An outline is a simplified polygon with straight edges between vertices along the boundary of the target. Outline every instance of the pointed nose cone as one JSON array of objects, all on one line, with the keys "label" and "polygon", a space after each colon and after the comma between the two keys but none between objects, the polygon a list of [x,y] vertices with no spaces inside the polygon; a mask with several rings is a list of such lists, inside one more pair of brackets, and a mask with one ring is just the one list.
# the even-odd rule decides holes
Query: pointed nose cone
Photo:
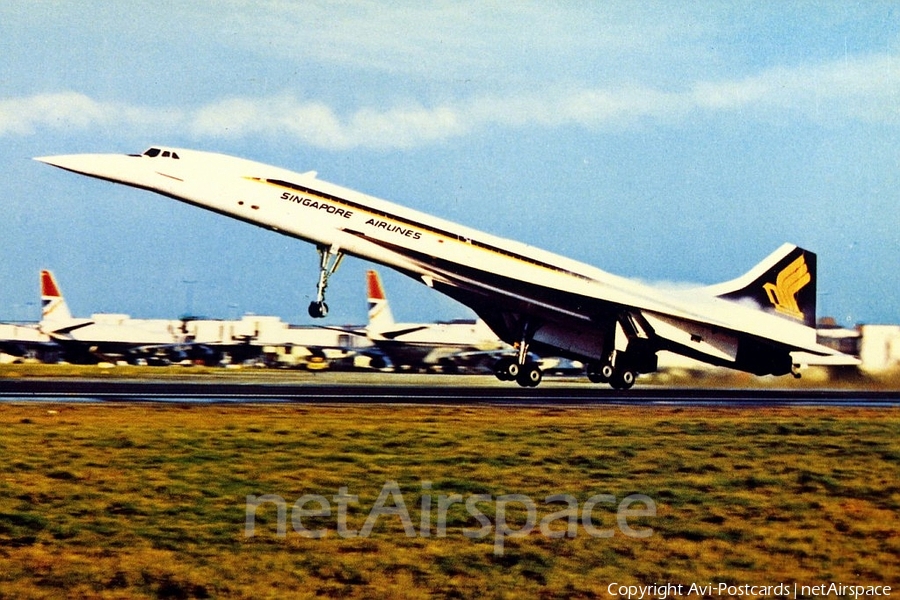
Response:
[{"label": "pointed nose cone", "polygon": [[77,154],[35,157],[34,160],[71,172],[129,186],[170,195],[177,195],[184,192],[184,161],[174,152],[166,151],[163,158],[156,159],[155,155],[119,154]]},{"label": "pointed nose cone", "polygon": [[121,155],[99,154],[75,154],[73,155],[64,155],[37,157],[34,160],[66,170],[85,175],[104,178],[110,177],[110,168],[118,159],[121,160]]}]

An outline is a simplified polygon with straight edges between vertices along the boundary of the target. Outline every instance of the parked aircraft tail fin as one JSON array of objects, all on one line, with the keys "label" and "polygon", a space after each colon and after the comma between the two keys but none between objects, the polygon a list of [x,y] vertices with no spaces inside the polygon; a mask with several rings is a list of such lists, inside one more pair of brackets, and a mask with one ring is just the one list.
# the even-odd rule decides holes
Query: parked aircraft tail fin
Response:
[{"label": "parked aircraft tail fin", "polygon": [[59,323],[72,321],[72,317],[67,304],[51,271],[47,270],[42,270],[40,274],[42,313],[41,319],[42,323]]},{"label": "parked aircraft tail fin", "polygon": [[374,270],[367,270],[368,321],[368,329],[377,332],[385,331],[395,324],[383,286],[378,272]]},{"label": "parked aircraft tail fin", "polygon": [[709,289],[715,296],[735,302],[748,304],[786,319],[802,323],[812,328],[816,327],[816,254],[791,244],[784,244],[743,276],[728,282],[709,287]]}]

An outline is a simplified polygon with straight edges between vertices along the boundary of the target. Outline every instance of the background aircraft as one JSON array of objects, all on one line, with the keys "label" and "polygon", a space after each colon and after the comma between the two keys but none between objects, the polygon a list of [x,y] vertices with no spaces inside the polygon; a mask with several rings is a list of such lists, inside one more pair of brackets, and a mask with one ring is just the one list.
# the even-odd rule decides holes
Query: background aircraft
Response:
[{"label": "background aircraft", "polygon": [[77,363],[94,363],[104,360],[114,362],[123,360],[134,363],[140,360],[156,360],[167,361],[184,358],[184,334],[181,320],[133,320],[126,315],[97,313],[88,318],[76,318],[72,316],[68,306],[52,273],[44,269],[40,274],[42,317],[39,325],[40,331],[61,346],[67,361]]},{"label": "background aircraft", "polygon": [[40,331],[36,324],[8,323],[0,323],[0,363],[18,362],[24,359],[32,359],[44,362],[55,362],[60,353],[60,347],[48,336]]},{"label": "background aircraft", "polygon": [[[209,365],[269,364],[273,366],[319,368],[352,365],[354,356],[370,346],[367,340],[356,341],[350,336],[342,337],[313,326],[304,327],[292,326],[275,317],[244,315],[239,321],[186,317],[171,320],[155,319],[132,319],[126,315],[97,313],[87,319],[73,317],[52,273],[46,270],[41,272],[42,319],[36,334],[42,336],[56,349],[62,348],[67,361],[79,363],[95,363],[102,360],[113,362],[124,361],[134,364],[167,364],[177,362],[203,363]],[[15,339],[5,340],[0,337],[0,351],[4,346],[4,342],[13,343]],[[19,337],[28,332],[20,330]]]},{"label": "background aircraft", "polygon": [[482,363],[485,357],[499,356],[498,351],[510,352],[512,348],[500,340],[481,319],[462,319],[446,322],[424,323],[399,323],[395,322],[380,276],[376,270],[370,270],[366,273],[368,309],[368,322],[365,333],[371,342],[388,357],[392,365],[397,368],[420,368],[425,369],[438,367],[445,372],[454,372],[476,360]]}]

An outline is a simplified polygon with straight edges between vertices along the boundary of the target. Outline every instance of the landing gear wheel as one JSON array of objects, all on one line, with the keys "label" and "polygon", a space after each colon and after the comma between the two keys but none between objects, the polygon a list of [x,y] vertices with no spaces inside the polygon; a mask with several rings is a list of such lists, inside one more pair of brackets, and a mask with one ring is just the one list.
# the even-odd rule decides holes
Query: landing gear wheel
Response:
[{"label": "landing gear wheel", "polygon": [[508,366],[506,371],[509,378],[509,380],[517,380],[521,371],[521,367],[518,362],[512,361]]},{"label": "landing gear wheel", "polygon": [[536,387],[542,380],[542,371],[536,363],[528,363],[522,367],[516,379],[518,384],[523,387]]},{"label": "landing gear wheel", "polygon": [[328,305],[324,302],[314,301],[309,304],[308,311],[309,315],[313,318],[321,318],[325,317],[328,313]]},{"label": "landing gear wheel", "polygon": [[511,376],[509,370],[511,366],[515,364],[515,362],[512,358],[506,357],[498,360],[494,367],[494,373],[497,378],[502,381],[512,381],[515,377]]},{"label": "landing gear wheel", "polygon": [[592,383],[598,383],[600,384],[609,383],[613,376],[614,370],[610,363],[605,363],[598,369],[596,368],[596,364],[589,365],[587,376]]},{"label": "landing gear wheel", "polygon": [[629,389],[634,385],[636,378],[636,373],[628,369],[622,369],[620,370],[614,370],[613,376],[610,381],[610,385],[615,389],[620,390],[625,390]]},{"label": "landing gear wheel", "polygon": [[614,368],[610,363],[606,363],[600,370],[600,377],[607,382],[611,380],[614,374]]}]

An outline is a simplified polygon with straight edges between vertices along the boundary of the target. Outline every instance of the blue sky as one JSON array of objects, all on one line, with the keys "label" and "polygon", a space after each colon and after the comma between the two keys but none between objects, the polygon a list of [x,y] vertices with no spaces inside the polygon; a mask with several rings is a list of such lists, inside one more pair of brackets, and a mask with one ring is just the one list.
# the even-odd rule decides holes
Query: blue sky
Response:
[{"label": "blue sky", "polygon": [[[819,315],[832,315],[842,324],[900,322],[900,11],[895,2],[290,2],[277,1],[141,2],[7,0],[0,4],[0,233],[0,321],[39,318],[38,269],[53,269],[75,315],[120,311],[136,317],[175,317],[186,312],[229,319],[249,312],[309,323],[305,308],[315,292],[316,258],[314,247],[158,196],[65,173],[30,160],[33,156],[83,152],[137,152],[155,143],[225,152],[301,171],[318,170],[320,178],[559,253],[647,283],[713,283],[739,275],[787,240],[819,254]],[[470,316],[469,310],[400,275],[386,272],[384,278],[397,319],[428,320]],[[365,320],[364,262],[348,258],[329,286],[330,322],[359,323]]]}]

